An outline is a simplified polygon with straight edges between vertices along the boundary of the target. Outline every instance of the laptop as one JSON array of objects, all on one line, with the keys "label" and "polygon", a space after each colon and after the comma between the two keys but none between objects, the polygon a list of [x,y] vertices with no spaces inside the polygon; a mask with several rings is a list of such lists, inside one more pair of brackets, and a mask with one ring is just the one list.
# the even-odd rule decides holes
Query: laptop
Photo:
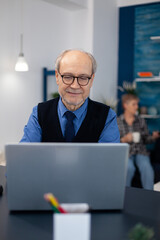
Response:
[{"label": "laptop", "polygon": [[18,143],[16,144],[7,144],[5,147],[5,152],[7,167],[7,188],[8,206],[9,210],[50,210],[51,208],[49,204],[44,200],[43,195],[50,192],[58,199],[60,203],[87,203],[92,210],[119,210],[123,208],[126,179],[128,156],[129,145],[120,143],[113,144],[111,143]]}]

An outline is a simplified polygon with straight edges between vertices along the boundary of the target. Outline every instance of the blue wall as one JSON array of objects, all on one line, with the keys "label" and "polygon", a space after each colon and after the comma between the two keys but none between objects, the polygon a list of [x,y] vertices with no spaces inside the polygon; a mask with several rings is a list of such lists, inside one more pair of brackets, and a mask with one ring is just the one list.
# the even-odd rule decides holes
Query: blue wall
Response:
[{"label": "blue wall", "polygon": [[[147,71],[151,71],[154,75],[158,75],[160,71],[160,42],[158,43],[150,40],[150,36],[155,36],[160,35],[160,3],[155,3],[153,4],[149,4],[141,5],[137,6],[125,7],[120,8],[119,17],[119,45],[118,81],[118,85],[122,86],[123,81],[133,82],[134,79],[138,77],[137,74],[138,72]],[[120,102],[122,93],[118,89],[118,101],[119,99],[118,108],[118,115],[122,113],[121,100]]]},{"label": "blue wall", "polygon": [[[123,81],[125,81],[132,82],[134,78],[134,70],[133,66],[134,58],[134,17],[135,19],[134,12],[134,7],[123,7],[125,8],[120,8],[119,17],[119,50],[118,61],[119,59],[118,66],[118,86],[122,86]],[[119,100],[118,105],[118,115],[122,112],[122,108],[121,103]],[[122,92],[118,91],[118,99],[120,100],[121,98]]]},{"label": "blue wall", "polygon": [[137,7],[135,9],[135,29],[134,38],[135,36],[134,43],[134,78],[138,77],[137,72],[143,72],[150,71],[154,74],[152,75],[158,76],[160,71],[160,42],[156,42],[151,40],[150,37],[153,36],[160,36],[160,4],[156,4],[152,5],[148,5]]}]

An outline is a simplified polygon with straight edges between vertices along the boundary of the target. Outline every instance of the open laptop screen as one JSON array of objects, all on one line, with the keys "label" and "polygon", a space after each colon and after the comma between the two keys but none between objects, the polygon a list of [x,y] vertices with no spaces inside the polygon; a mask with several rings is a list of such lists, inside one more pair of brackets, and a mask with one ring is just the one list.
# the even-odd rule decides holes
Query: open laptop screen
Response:
[{"label": "open laptop screen", "polygon": [[128,155],[128,144],[94,143],[22,143],[20,144],[7,144],[5,148],[7,164],[7,177],[8,199],[8,205],[10,210],[48,210],[50,208],[43,198],[44,193],[51,192],[57,197],[60,203],[88,203],[92,209],[123,209],[123,204],[126,178]]}]

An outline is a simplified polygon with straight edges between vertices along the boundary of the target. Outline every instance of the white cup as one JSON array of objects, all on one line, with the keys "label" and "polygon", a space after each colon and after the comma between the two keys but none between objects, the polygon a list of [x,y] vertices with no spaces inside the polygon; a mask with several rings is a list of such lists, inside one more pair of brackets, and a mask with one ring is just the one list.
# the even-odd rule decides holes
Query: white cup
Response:
[{"label": "white cup", "polygon": [[140,133],[138,132],[133,132],[132,135],[134,144],[135,143],[139,143],[140,141]]},{"label": "white cup", "polygon": [[69,214],[60,214],[56,213],[53,217],[53,240],[65,240],[63,239],[70,240],[90,240],[91,220],[91,215],[88,213],[83,213],[75,214],[77,213]]}]

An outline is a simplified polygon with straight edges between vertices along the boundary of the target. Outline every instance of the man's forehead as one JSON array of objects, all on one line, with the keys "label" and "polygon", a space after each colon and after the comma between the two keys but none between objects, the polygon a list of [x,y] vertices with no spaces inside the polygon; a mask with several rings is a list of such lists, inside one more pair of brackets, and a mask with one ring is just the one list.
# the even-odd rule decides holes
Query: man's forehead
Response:
[{"label": "man's forehead", "polygon": [[92,71],[92,62],[89,56],[85,53],[78,51],[72,51],[65,53],[65,54],[62,58],[60,62],[60,67],[61,71],[63,68],[63,70],[67,68],[67,69],[70,68],[68,69],[75,67],[75,68],[80,70],[85,69],[85,71],[89,72]]}]

